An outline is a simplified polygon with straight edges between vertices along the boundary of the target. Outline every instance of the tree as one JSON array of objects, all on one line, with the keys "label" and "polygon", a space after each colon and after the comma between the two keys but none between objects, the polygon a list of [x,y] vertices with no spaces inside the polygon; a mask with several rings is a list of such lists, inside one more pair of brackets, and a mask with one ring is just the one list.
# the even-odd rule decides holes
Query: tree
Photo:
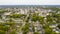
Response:
[{"label": "tree", "polygon": [[60,30],[60,24],[59,24],[57,26]]},{"label": "tree", "polygon": [[34,34],[40,34],[38,32],[34,32]]},{"label": "tree", "polygon": [[25,25],[22,29],[23,33],[23,34],[27,34],[28,30],[29,23],[27,21]]},{"label": "tree", "polygon": [[24,16],[25,19],[26,15],[22,14],[13,14],[9,16],[12,18],[20,18]]},{"label": "tree", "polygon": [[6,34],[4,30],[0,30],[0,34]]},{"label": "tree", "polygon": [[42,17],[37,14],[33,14],[32,19],[32,21],[36,21],[43,22],[44,18],[45,17]]},{"label": "tree", "polygon": [[10,28],[10,26],[6,25],[7,26],[3,26],[3,30],[5,31],[8,31]]},{"label": "tree", "polygon": [[34,32],[35,30],[35,28],[33,24],[32,29]]},{"label": "tree", "polygon": [[16,29],[14,29],[9,33],[12,34],[17,34]]}]

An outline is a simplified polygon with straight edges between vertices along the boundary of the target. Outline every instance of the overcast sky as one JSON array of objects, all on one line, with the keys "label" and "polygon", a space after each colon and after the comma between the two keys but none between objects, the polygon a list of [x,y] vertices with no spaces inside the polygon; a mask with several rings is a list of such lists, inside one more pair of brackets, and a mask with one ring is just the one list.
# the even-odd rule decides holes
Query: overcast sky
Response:
[{"label": "overcast sky", "polygon": [[0,0],[0,5],[60,5],[60,0]]}]

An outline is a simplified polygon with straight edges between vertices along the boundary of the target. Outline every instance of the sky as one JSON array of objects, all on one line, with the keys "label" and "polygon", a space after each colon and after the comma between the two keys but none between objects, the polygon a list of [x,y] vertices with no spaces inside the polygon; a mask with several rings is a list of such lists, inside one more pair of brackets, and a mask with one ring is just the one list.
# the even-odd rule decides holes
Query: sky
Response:
[{"label": "sky", "polygon": [[0,0],[0,5],[60,5],[60,0]]}]

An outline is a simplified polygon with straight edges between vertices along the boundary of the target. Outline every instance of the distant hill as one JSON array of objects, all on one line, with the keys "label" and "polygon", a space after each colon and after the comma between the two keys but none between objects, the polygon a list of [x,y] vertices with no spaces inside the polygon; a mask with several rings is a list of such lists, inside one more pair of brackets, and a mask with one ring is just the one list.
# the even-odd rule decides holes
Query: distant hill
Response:
[{"label": "distant hill", "polygon": [[55,7],[60,8],[60,5],[0,5],[0,8],[22,8],[26,7],[24,8],[29,7],[51,7],[49,8]]}]

